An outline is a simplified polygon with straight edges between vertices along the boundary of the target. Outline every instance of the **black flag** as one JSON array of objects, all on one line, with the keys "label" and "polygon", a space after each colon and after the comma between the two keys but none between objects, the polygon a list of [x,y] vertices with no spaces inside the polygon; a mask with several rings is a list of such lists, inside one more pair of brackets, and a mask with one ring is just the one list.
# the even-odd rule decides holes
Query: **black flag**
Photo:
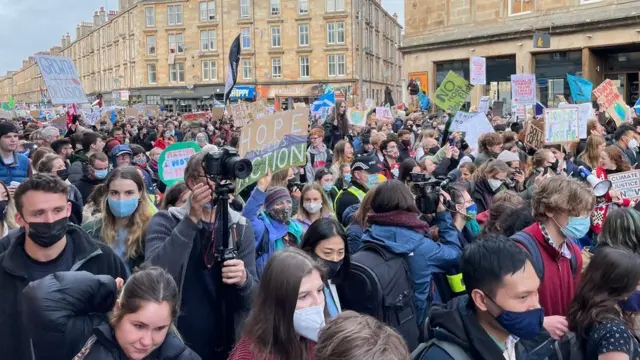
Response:
[{"label": "black flag", "polygon": [[232,43],[230,48],[229,55],[229,71],[225,86],[225,91],[224,102],[226,106],[226,100],[230,98],[230,94],[236,83],[241,49],[240,46],[240,33]]}]

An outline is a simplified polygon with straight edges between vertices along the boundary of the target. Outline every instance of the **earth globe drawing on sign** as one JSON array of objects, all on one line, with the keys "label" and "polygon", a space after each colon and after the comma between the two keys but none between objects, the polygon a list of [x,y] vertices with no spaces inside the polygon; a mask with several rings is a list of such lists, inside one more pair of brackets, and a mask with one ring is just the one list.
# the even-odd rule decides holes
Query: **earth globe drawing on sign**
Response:
[{"label": "earth globe drawing on sign", "polygon": [[626,119],[626,115],[627,113],[625,108],[619,103],[615,103],[614,105],[614,109],[615,113],[619,116],[620,119]]}]

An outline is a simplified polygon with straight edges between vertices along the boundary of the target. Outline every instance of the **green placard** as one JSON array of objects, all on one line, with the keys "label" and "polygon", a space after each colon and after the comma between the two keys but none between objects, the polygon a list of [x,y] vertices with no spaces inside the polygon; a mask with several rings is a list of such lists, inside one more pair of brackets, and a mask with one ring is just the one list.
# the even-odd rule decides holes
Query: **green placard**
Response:
[{"label": "green placard", "polygon": [[184,180],[184,172],[189,159],[193,155],[201,150],[200,146],[197,143],[189,141],[191,142],[177,142],[167,147],[160,155],[158,161],[158,174],[161,181],[168,186]]},{"label": "green placard", "polygon": [[435,97],[434,101],[441,109],[454,113],[460,109],[473,88],[467,80],[450,70],[444,80],[435,92]]}]

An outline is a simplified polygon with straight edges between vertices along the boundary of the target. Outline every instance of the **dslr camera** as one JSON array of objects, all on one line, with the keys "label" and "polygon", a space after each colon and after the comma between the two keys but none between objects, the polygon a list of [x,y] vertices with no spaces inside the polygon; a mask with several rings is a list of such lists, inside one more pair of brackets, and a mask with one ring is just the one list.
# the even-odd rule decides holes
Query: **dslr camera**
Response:
[{"label": "dslr camera", "polygon": [[235,148],[228,146],[224,146],[217,151],[207,153],[204,158],[203,162],[203,166],[206,176],[218,181],[224,180],[233,181],[237,179],[244,179],[250,176],[253,170],[251,161],[240,157],[237,150]]}]

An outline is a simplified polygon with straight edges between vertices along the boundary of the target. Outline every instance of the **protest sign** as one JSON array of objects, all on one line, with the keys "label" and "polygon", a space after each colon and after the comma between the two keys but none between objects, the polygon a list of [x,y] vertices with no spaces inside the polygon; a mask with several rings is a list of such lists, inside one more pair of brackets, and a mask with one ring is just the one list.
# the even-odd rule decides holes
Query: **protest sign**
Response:
[{"label": "protest sign", "polygon": [[573,104],[563,104],[559,105],[559,108],[564,108],[569,107],[578,108],[579,134],[580,139],[586,139],[588,135],[587,132],[587,125],[589,120],[596,119],[594,110],[591,103]]},{"label": "protest sign", "polygon": [[574,107],[565,107],[561,108],[548,108],[544,110],[545,124],[545,144],[560,144],[579,140],[578,131],[578,108]]},{"label": "protest sign", "polygon": [[12,111],[1,110],[0,108],[0,119],[4,119],[9,120],[13,118],[14,116]]},{"label": "protest sign", "polygon": [[386,107],[376,107],[375,110],[375,115],[377,120],[393,120],[393,116],[391,112],[391,109]]},{"label": "protest sign", "polygon": [[370,109],[376,106],[373,99],[366,99],[365,102],[365,109]]},{"label": "protest sign", "polygon": [[61,57],[46,55],[35,55],[41,75],[45,82],[48,94],[52,104],[75,104],[88,103],[87,99],[74,64],[71,58]]},{"label": "protest sign", "polygon": [[85,116],[86,120],[89,124],[93,126],[99,120],[101,116],[101,112],[100,110],[96,110],[90,113],[85,113]]},{"label": "protest sign", "polygon": [[143,107],[143,112],[144,116],[151,117],[149,116],[157,117],[160,113],[160,107],[157,105],[147,105]]},{"label": "protest sign", "polygon": [[30,112],[30,116],[34,119],[38,119],[40,116],[40,111],[38,110],[31,110]]},{"label": "protest sign", "polygon": [[583,78],[567,74],[567,77],[571,92],[571,96],[575,103],[591,102],[591,95],[593,87],[593,84],[589,81]]},{"label": "protest sign", "polygon": [[56,118],[56,114],[54,109],[45,109],[44,114],[45,112],[45,118],[47,121],[51,121]]},{"label": "protest sign", "polygon": [[179,142],[169,145],[160,155],[158,159],[158,175],[160,179],[165,185],[170,186],[180,181],[184,181],[184,172],[189,158],[201,150],[197,143],[189,141],[191,142]]},{"label": "protest sign", "polygon": [[60,115],[50,124],[55,127],[59,130],[61,136],[62,136],[66,135],[67,131],[67,119],[66,115]]},{"label": "protest sign", "polygon": [[217,120],[221,120],[224,116],[224,108],[213,108],[211,111],[212,120],[217,121]]},{"label": "protest sign", "polygon": [[593,93],[596,97],[597,101],[601,108],[605,110],[616,122],[619,125],[627,119],[627,112],[626,105],[615,85],[610,79],[607,79],[595,89],[594,88]]},{"label": "protest sign", "polygon": [[426,71],[422,71],[420,72],[412,72],[408,73],[408,80],[414,80],[414,81],[419,88],[423,92],[428,95],[429,91],[428,90],[428,72]]},{"label": "protest sign", "polygon": [[512,74],[511,77],[512,101],[518,105],[535,105],[536,101],[536,79],[535,74]]},{"label": "protest sign", "polygon": [[478,138],[485,133],[493,133],[494,131],[493,126],[492,126],[484,113],[467,113],[458,111],[449,128],[450,132],[460,131],[465,133],[465,141],[472,147],[477,149],[478,143]]},{"label": "protest sign", "polygon": [[255,182],[266,174],[268,169],[273,173],[286,168],[304,165],[307,159],[306,155],[309,112],[309,108],[304,108],[272,114],[256,120],[242,128],[239,144],[239,154],[252,162],[253,166],[252,174],[247,178],[240,180],[236,184],[238,192],[250,184]]},{"label": "protest sign", "polygon": [[138,114],[138,113],[137,109],[133,108],[127,108],[125,111],[125,116],[128,117],[132,117],[137,118]]},{"label": "protest sign", "polygon": [[349,108],[347,112],[347,117],[351,125],[361,126],[365,126],[366,117],[363,111],[356,108]]},{"label": "protest sign", "polygon": [[486,85],[486,58],[482,57],[472,57],[470,60],[470,84],[475,85]]},{"label": "protest sign", "polygon": [[196,121],[202,119],[206,119],[206,118],[209,113],[207,112],[195,112],[197,113],[193,113],[185,114],[182,116],[183,120],[188,121]]},{"label": "protest sign", "polygon": [[246,125],[252,121],[249,117],[249,111],[247,105],[244,103],[239,103],[237,104],[229,104],[229,111],[232,117],[233,122],[235,126],[242,127]]},{"label": "protest sign", "polygon": [[640,199],[640,170],[634,170],[615,174],[609,174],[608,179],[612,184],[612,189],[616,191],[623,198],[628,198],[633,200]]},{"label": "protest sign", "polygon": [[434,101],[441,109],[454,113],[460,109],[473,88],[474,87],[462,77],[450,70],[449,72],[441,84],[436,91]]},{"label": "protest sign", "polygon": [[478,112],[485,113],[487,113],[489,109],[490,96],[481,96],[480,101],[478,107]]},{"label": "protest sign", "polygon": [[535,149],[542,149],[545,143],[544,120],[533,120],[526,123],[526,130],[524,139],[524,143],[529,146]]}]

